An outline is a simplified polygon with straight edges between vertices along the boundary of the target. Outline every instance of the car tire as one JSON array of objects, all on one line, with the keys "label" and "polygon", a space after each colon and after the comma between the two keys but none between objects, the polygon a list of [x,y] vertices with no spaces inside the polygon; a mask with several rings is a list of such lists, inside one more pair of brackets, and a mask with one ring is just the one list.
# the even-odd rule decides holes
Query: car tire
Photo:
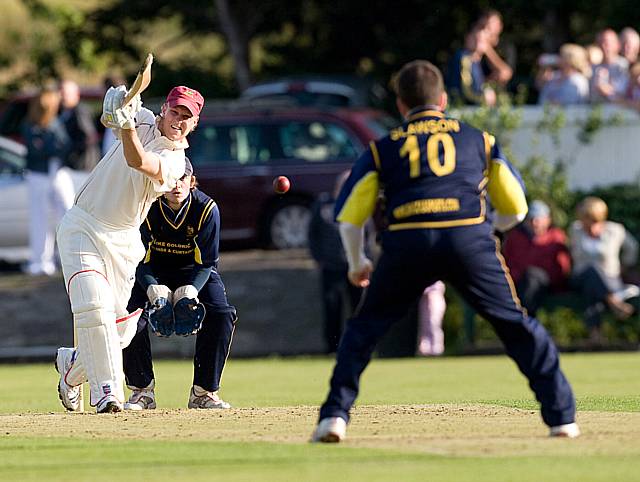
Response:
[{"label": "car tire", "polygon": [[310,206],[302,200],[288,200],[275,204],[270,211],[265,224],[265,238],[267,246],[274,249],[281,249],[304,248],[308,246],[308,229],[311,216]]}]

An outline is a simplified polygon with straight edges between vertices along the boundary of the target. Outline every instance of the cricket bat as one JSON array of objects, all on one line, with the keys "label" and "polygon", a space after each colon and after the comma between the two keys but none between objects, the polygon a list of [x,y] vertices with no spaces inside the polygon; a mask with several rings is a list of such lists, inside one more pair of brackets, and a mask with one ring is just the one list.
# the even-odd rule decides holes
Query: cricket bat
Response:
[{"label": "cricket bat", "polygon": [[131,87],[125,96],[122,107],[127,106],[135,96],[143,92],[149,85],[151,81],[151,68],[153,61],[153,55],[149,53],[143,63]]}]

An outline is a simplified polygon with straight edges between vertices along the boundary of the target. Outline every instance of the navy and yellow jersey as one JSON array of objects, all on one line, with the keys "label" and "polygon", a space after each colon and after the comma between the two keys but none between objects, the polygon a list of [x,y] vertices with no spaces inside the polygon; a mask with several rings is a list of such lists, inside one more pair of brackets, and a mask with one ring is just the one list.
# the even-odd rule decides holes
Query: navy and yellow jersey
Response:
[{"label": "navy and yellow jersey", "polygon": [[483,93],[485,77],[481,61],[473,61],[470,52],[465,49],[460,49],[454,55],[449,62],[447,70],[447,76],[446,81],[447,89],[454,99],[459,99],[465,103],[472,104],[481,104],[484,100]]},{"label": "navy and yellow jersey", "polygon": [[197,189],[193,189],[177,214],[160,198],[153,204],[141,228],[142,240],[146,249],[145,257],[139,267],[138,280],[145,286],[141,275],[154,275],[162,277],[183,277],[200,289],[208,277],[211,271],[217,269],[219,246],[220,216],[217,204],[208,196]]},{"label": "navy and yellow jersey", "polygon": [[392,130],[388,136],[370,144],[369,148],[356,162],[338,197],[335,210],[337,220],[360,226],[373,214],[380,189],[384,192],[386,215],[390,230],[433,228],[443,228],[484,223],[489,217],[488,199],[497,212],[504,215],[526,214],[527,206],[523,182],[519,174],[503,154],[493,136],[434,110],[414,109],[404,124]]}]

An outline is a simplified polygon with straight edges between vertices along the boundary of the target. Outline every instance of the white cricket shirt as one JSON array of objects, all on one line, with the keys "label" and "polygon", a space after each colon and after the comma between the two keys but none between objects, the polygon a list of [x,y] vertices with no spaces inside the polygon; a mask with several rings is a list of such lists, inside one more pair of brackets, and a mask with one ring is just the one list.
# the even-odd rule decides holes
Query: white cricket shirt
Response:
[{"label": "white cricket shirt", "polygon": [[138,228],[144,220],[153,202],[165,192],[172,190],[185,171],[185,158],[184,149],[189,146],[186,140],[176,143],[163,136],[157,128],[155,115],[149,109],[143,108],[136,116],[136,130],[144,150],[158,156],[164,184],[152,180],[142,173],[128,166],[125,158],[121,141],[115,142],[94,169],[76,197],[75,204],[86,213],[110,229],[123,229]]}]

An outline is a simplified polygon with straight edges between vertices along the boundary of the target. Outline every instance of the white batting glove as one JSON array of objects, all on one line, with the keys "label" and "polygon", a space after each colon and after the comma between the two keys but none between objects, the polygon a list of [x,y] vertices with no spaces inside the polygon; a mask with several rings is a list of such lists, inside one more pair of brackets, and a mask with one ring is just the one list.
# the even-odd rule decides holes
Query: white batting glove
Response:
[{"label": "white batting glove", "polygon": [[164,298],[170,302],[172,297],[172,292],[166,285],[152,284],[147,289],[146,293],[149,300],[154,305],[159,298]]},{"label": "white batting glove", "polygon": [[174,305],[179,301],[184,298],[194,299],[198,304],[198,291],[196,287],[192,285],[186,285],[179,287],[174,291],[172,301]]},{"label": "white batting glove", "polygon": [[139,112],[142,107],[142,103],[139,95],[135,97],[128,106],[122,107],[127,91],[123,85],[116,87],[110,87],[106,93],[103,102],[103,112],[101,116],[101,122],[106,128],[121,129],[135,129],[135,115]]},{"label": "white batting glove", "polygon": [[137,94],[131,101],[128,106],[123,109],[128,109],[132,116],[134,117],[139,113],[143,106],[140,94]]}]

